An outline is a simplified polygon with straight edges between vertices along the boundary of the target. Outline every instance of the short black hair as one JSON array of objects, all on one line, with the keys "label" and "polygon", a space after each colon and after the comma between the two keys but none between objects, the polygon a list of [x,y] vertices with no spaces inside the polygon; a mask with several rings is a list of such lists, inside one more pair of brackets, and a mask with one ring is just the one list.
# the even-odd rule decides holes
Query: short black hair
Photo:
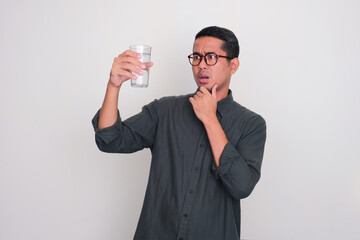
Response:
[{"label": "short black hair", "polygon": [[233,32],[225,28],[220,27],[216,26],[211,26],[203,29],[196,35],[195,40],[201,37],[206,37],[206,36],[210,37],[214,37],[224,41],[224,43],[221,48],[221,49],[225,51],[228,57],[233,58],[237,58],[239,57],[240,49],[238,40]]}]

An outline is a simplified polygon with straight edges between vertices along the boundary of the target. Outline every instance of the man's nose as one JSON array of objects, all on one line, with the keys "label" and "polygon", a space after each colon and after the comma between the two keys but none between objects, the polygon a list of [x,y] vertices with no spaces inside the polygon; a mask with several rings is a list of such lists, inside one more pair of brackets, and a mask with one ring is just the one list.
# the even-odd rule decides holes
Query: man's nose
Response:
[{"label": "man's nose", "polygon": [[198,66],[200,69],[207,69],[208,66],[205,61],[205,57],[203,57],[202,60]]}]

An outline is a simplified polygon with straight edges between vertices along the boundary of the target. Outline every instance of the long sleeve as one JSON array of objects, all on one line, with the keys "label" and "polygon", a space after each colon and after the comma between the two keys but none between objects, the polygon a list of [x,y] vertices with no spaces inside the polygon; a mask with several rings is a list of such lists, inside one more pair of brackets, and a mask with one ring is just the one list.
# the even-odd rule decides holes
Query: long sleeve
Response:
[{"label": "long sleeve", "polygon": [[157,117],[155,107],[154,108],[155,102],[153,102],[148,105],[144,106],[141,112],[122,122],[119,112],[116,122],[112,126],[99,130],[98,127],[99,110],[92,120],[92,124],[95,131],[95,140],[98,147],[101,151],[113,153],[128,153],[135,152],[144,148],[151,147],[154,141],[157,125]]},{"label": "long sleeve", "polygon": [[228,142],[223,151],[220,157],[220,165],[218,168],[213,162],[212,168],[215,173],[215,175],[222,183],[231,195],[234,198],[239,200],[250,195],[256,184],[260,178],[260,173],[263,156],[266,137],[266,124],[264,119],[258,115],[248,121],[247,129],[243,136],[238,143],[234,144]]}]

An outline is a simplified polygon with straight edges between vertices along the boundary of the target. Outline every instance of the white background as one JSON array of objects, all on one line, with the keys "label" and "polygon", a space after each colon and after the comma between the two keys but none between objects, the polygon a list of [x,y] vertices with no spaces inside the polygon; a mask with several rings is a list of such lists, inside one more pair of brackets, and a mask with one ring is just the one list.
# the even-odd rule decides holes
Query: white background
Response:
[{"label": "white background", "polygon": [[146,89],[131,88],[129,82],[122,87],[119,105],[124,119],[140,111],[142,106],[159,97],[194,92],[196,88],[186,56],[191,53],[195,34],[204,27],[212,24],[232,29],[239,38],[241,49],[239,70],[233,77],[231,87],[236,101],[262,115],[267,120],[268,134],[261,179],[251,196],[242,201],[242,238],[257,240],[337,239],[360,240],[360,108],[360,2],[356,0],[312,0],[294,1],[276,0],[228,1],[164,0],[151,1],[91,0],[86,1],[62,0],[54,1],[0,0],[0,111],[0,240],[48,239],[93,240],[132,239],[140,212],[146,186],[150,162],[150,151],[146,150],[130,155],[106,154],[99,151],[95,145],[91,119],[101,105],[113,59],[132,44],[141,43],[152,45],[154,66],[150,73],[150,86]]}]

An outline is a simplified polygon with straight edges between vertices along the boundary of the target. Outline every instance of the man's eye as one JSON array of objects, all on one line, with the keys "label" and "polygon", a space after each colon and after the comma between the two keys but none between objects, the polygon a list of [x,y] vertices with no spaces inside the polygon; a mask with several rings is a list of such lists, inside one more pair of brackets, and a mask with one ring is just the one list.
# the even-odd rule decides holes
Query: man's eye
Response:
[{"label": "man's eye", "polygon": [[216,59],[216,55],[212,54],[210,54],[207,56],[209,60],[210,58],[211,60]]},{"label": "man's eye", "polygon": [[199,60],[201,57],[198,55],[194,55],[193,58],[195,60]]}]

